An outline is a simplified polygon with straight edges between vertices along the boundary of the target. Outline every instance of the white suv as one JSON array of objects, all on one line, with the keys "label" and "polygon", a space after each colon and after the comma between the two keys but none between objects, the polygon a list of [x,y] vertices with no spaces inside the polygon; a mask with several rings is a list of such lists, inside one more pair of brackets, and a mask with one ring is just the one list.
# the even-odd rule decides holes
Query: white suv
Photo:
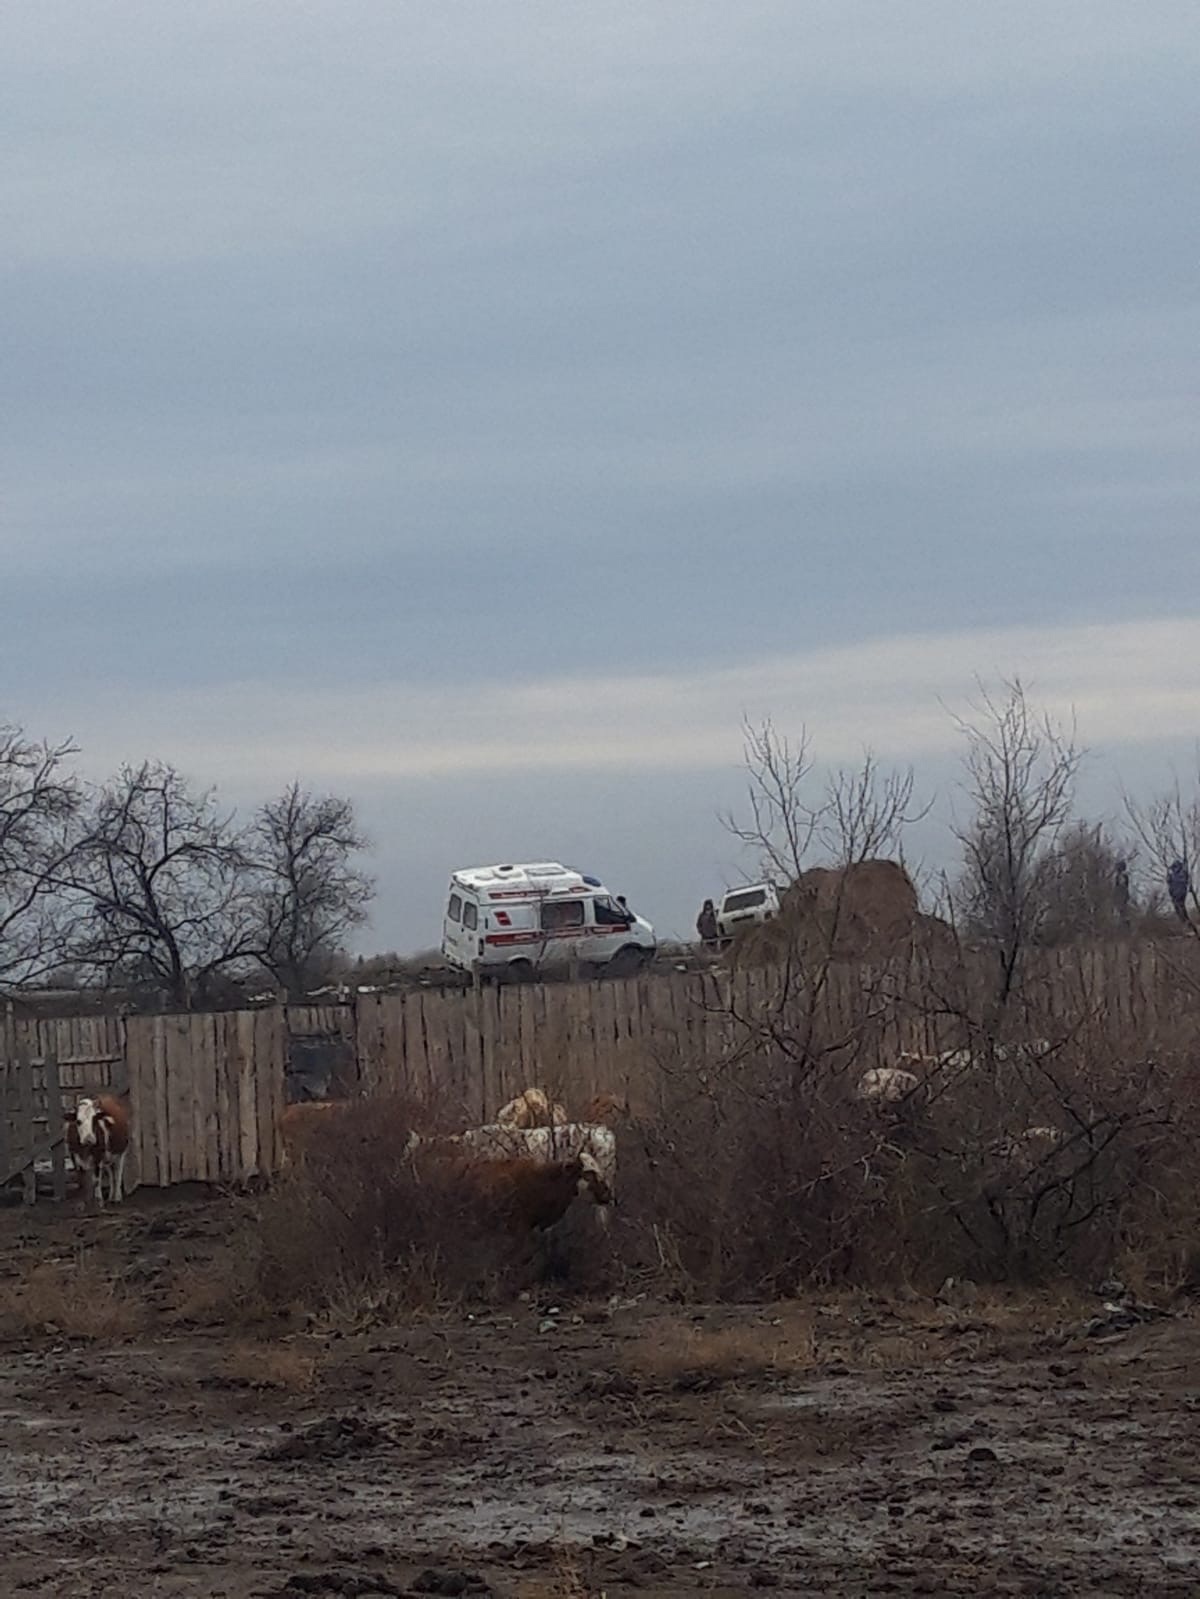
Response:
[{"label": "white suv", "polygon": [[737,927],[752,923],[763,923],[779,913],[780,905],[777,890],[772,883],[767,882],[727,890],[717,910],[717,924],[721,938],[730,938]]}]

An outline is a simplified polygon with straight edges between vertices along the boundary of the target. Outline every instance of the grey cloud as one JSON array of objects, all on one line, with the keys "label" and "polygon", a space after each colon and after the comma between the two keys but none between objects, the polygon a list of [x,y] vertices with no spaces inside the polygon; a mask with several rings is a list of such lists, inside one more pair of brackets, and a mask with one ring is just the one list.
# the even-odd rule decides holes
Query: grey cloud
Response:
[{"label": "grey cloud", "polygon": [[[44,707],[84,732],[129,705],[128,747],[140,744],[138,686],[177,692],[234,685],[410,685],[730,666],[763,653],[916,631],[1190,615],[1200,571],[1195,519],[1194,87],[1200,44],[1192,5],[1070,0],[1058,6],[687,0],[577,7],[206,0],[201,6],[47,0],[10,17],[0,75],[0,134],[15,154],[0,180],[7,246],[0,268],[0,467],[9,623],[1,649],[10,715]],[[386,821],[380,833],[390,872],[412,865],[408,831]],[[574,799],[542,775],[548,813]],[[445,818],[438,854],[460,854]]]}]

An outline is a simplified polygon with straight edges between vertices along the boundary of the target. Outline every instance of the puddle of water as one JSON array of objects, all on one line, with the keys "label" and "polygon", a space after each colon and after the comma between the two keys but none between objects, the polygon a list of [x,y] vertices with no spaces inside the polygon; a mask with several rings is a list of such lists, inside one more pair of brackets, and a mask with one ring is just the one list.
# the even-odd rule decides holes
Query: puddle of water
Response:
[{"label": "puddle of water", "polygon": [[73,1424],[64,1418],[30,1416],[25,1412],[9,1409],[0,1409],[0,1423],[10,1423],[30,1431],[60,1430]]}]

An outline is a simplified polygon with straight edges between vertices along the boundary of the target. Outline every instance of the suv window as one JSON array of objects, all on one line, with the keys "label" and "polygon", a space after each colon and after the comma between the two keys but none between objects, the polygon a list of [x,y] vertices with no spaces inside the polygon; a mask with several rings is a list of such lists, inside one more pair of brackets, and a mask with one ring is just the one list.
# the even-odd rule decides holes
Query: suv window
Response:
[{"label": "suv window", "polygon": [[462,923],[463,902],[461,896],[456,893],[450,896],[447,915],[450,920],[457,923]]},{"label": "suv window", "polygon": [[725,912],[754,908],[763,905],[766,901],[767,895],[765,889],[760,888],[750,890],[734,892],[726,895],[723,906]]},{"label": "suv window", "polygon": [[555,931],[584,925],[584,902],[580,900],[544,900],[540,908],[540,923],[542,931]]},{"label": "suv window", "polygon": [[463,926],[470,931],[476,929],[478,924],[478,910],[476,904],[468,901],[464,903],[463,912]]}]

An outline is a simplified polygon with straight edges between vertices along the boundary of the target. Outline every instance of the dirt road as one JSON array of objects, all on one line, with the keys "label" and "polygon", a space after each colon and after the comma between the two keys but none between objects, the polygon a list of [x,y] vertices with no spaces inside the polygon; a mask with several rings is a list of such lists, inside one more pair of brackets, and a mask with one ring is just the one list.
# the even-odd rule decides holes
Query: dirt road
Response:
[{"label": "dirt road", "polygon": [[457,1316],[339,1336],[289,1328],[250,1340],[167,1313],[175,1273],[220,1265],[232,1241],[219,1207],[178,1204],[90,1221],[0,1215],[5,1290],[81,1236],[122,1266],[156,1313],[150,1329],[116,1344],[9,1326],[0,1369],[0,1543],[4,1593],[67,1599],[102,1594],[196,1599],[469,1592],[513,1596],[776,1592],[815,1594],[1193,1594],[1200,1590],[1200,1453],[1196,1446],[1200,1327],[1187,1312],[1104,1339],[1083,1334],[1086,1306],[993,1300],[984,1308],[850,1300],[701,1311],[635,1301],[517,1304],[505,1315]]}]

